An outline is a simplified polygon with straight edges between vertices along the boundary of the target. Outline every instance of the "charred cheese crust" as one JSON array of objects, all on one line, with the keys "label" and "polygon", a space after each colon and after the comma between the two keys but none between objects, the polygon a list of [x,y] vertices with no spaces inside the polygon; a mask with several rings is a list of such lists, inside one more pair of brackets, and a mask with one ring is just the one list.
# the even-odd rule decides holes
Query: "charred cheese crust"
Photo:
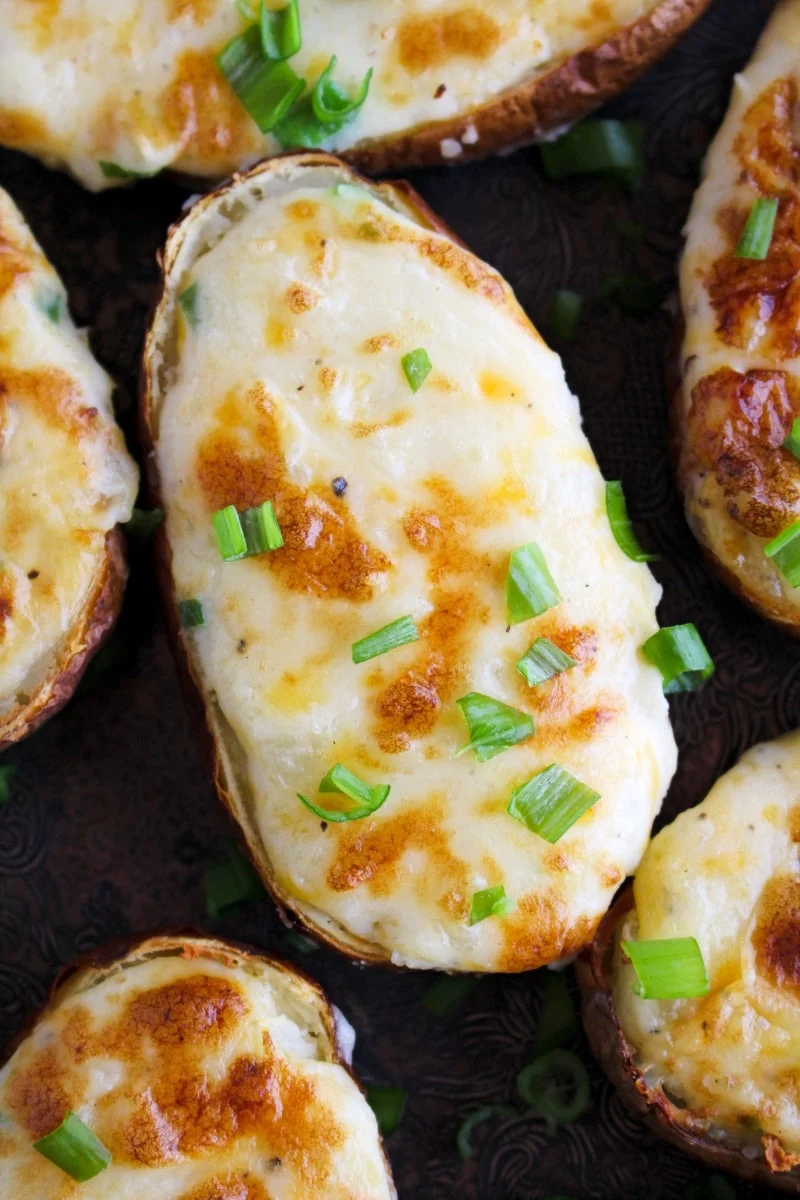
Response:
[{"label": "charred cheese crust", "polygon": [[[171,618],[177,599],[201,598],[207,624],[180,638],[189,671],[204,698],[220,793],[246,834],[254,859],[278,898],[329,941],[366,959],[457,970],[524,971],[572,953],[587,943],[619,882],[636,867],[675,764],[676,753],[659,676],[638,649],[655,628],[659,589],[646,567],[629,561],[615,544],[604,510],[604,487],[557,356],[544,345],[501,278],[441,230],[413,192],[390,187],[334,189],[358,178],[335,158],[313,154],[269,162],[196,204],[171,234],[164,254],[165,288],[146,342],[143,409],[156,493],[167,512],[163,549]],[[512,789],[555,760],[603,797],[554,847],[505,812]],[[483,764],[455,753],[467,738],[455,700],[474,689],[536,715],[537,736]],[[245,508],[272,498],[286,543],[280,551],[235,563],[222,563],[212,532],[211,514],[230,503]],[[538,619],[506,629],[504,586],[511,551],[538,539],[564,600]],[[300,803],[335,762],[393,790],[383,807],[367,819],[325,826]],[[547,636],[579,660],[575,669],[531,691],[514,666],[536,636]],[[421,640],[356,668],[350,660],[351,643],[406,613],[418,623]],[[514,907],[509,916],[468,926],[471,893],[503,883]],[[429,353],[434,369],[416,396],[402,375],[401,356],[420,345]],[[190,329],[176,299],[195,284],[199,322]],[[330,486],[338,475],[349,481],[342,498]]]},{"label": "charred cheese crust", "polygon": [[30,733],[70,697],[89,658],[111,626],[120,606],[126,573],[121,535],[116,526],[130,517],[139,477],[114,420],[111,381],[95,360],[69,317],[64,289],[8,195],[0,190],[0,550],[0,748]]},{"label": "charred cheese crust", "polygon": [[[800,2],[785,0],[777,8],[748,67],[735,79],[731,107],[706,159],[703,181],[690,212],[680,278],[685,334],[681,355],[682,380],[675,399],[674,421],[678,448],[678,474],[690,525],[729,583],[763,614],[800,634],[800,590],[792,589],[763,550],[769,540],[800,518],[800,463],[782,444],[800,410],[800,294],[797,278],[800,267],[800,200],[796,183],[800,152],[797,112],[800,45]],[[768,257],[764,262],[736,258],[734,252],[751,207],[760,196],[779,198],[779,211]]]},{"label": "charred cheese crust", "polygon": [[[800,836],[800,732],[748,750],[738,764],[717,782],[702,805],[683,813],[653,839],[637,872],[632,891],[605,919],[591,957],[581,963],[579,973],[586,1003],[585,1022],[593,1046],[622,1091],[686,1149],[701,1156],[722,1155],[720,1165],[793,1191],[800,1190],[800,1073],[800,872],[797,865]],[[696,936],[707,967],[711,988],[709,995],[695,1000],[666,1001],[643,1000],[634,995],[632,968],[619,951],[620,938],[665,938]]]},{"label": "charred cheese crust", "polygon": [[[0,1074],[0,1172],[3,1194],[18,1200],[70,1200],[83,1191],[100,1200],[288,1200],[396,1200],[373,1113],[341,1058],[333,1013],[320,989],[289,966],[222,941],[198,937],[154,936],[123,947],[100,948],[69,969]],[[82,1188],[32,1148],[32,1143],[58,1125],[70,1109],[84,1121],[112,1154],[112,1164]]]},{"label": "charred cheese crust", "polygon": [[[303,47],[291,64],[312,83],[334,53],[338,59],[337,78],[352,88],[373,68],[371,94],[354,121],[326,143],[325,149],[350,152],[362,168],[374,172],[442,162],[464,161],[536,137],[574,120],[621,89],[662,54],[705,8],[709,0],[515,0],[495,0],[490,6],[449,0],[302,0]],[[87,188],[98,189],[121,182],[104,178],[97,162],[106,160],[145,175],[169,167],[186,174],[220,178],[278,150],[274,136],[260,134],[216,67],[215,56],[246,23],[231,0],[84,0],[5,0],[3,37],[0,47],[0,141],[70,170]]]}]

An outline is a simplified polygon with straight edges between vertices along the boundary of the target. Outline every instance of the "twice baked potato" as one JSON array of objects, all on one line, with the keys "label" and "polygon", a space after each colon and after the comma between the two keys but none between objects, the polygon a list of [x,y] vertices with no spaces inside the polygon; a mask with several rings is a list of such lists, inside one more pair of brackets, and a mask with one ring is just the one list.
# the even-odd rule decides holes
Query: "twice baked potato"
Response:
[{"label": "twice baked potato", "polygon": [[[368,185],[331,156],[313,153],[269,161],[196,203],[171,232],[163,255],[164,285],[145,344],[143,418],[154,497],[167,514],[159,542],[170,619],[183,618],[178,649],[203,700],[219,793],[242,828],[255,863],[277,898],[320,936],[360,958],[455,970],[522,971],[573,953],[588,942],[617,885],[636,867],[675,765],[676,752],[659,675],[639,650],[655,629],[659,588],[646,568],[621,552],[606,517],[604,486],[557,356],[541,341],[500,276],[457,243],[409,188]],[[568,828],[547,840],[518,809],[528,803],[576,806]],[[550,665],[519,666],[544,651]],[[519,587],[537,593],[520,607]]]},{"label": "twice baked potato", "polygon": [[[188,175],[219,179],[281,149],[320,146],[347,154],[371,173],[445,162],[460,162],[539,137],[574,120],[622,89],[661,55],[707,6],[706,0],[495,0],[490,6],[451,0],[300,0],[298,34],[293,0],[290,36],[270,49],[277,55],[290,54],[259,87],[259,2],[237,4],[232,0],[114,0],[56,0],[32,5],[28,0],[5,0],[0,58],[0,143],[24,150],[52,165],[65,166],[87,187],[96,190],[169,167]],[[294,90],[298,78],[308,83],[307,100]],[[268,21],[282,5],[266,0]],[[335,70],[324,74],[335,55]],[[292,102],[291,124],[284,119]]]},{"label": "twice baked potato", "polygon": [[120,606],[126,577],[122,535],[117,525],[131,517],[139,476],[114,419],[111,382],[70,320],[64,288],[7,193],[0,192],[0,548],[0,750],[30,733],[70,698],[93,652],[111,628]]},{"label": "twice baked potato", "polygon": [[204,937],[164,935],[91,951],[61,975],[46,1007],[37,1016],[0,1073],[0,1173],[3,1195],[18,1200],[70,1200],[83,1192],[101,1200],[270,1200],[392,1200],[396,1196],[374,1116],[348,1068],[336,1029],[353,1034],[316,985],[289,966],[236,945]]},{"label": "twice baked potato", "polygon": [[800,632],[800,593],[796,562],[800,548],[793,525],[800,519],[800,439],[791,440],[793,423],[800,415],[799,321],[800,209],[796,181],[800,144],[797,132],[798,77],[797,62],[800,45],[800,2],[784,0],[777,7],[747,68],[735,78],[730,109],[705,161],[704,176],[686,225],[686,244],[680,271],[680,292],[685,327],[673,416],[679,479],[691,528],[727,582],[760,612],[795,633]]},{"label": "twice baked potato", "polygon": [[[800,732],[752,748],[716,783],[703,803],[683,813],[652,840],[632,883],[604,919],[593,947],[578,962],[585,1026],[592,1047],[624,1101],[666,1139],[710,1164],[794,1193],[800,1192],[800,1036],[798,1000],[798,939],[800,935],[800,877],[796,852],[800,829]],[[635,992],[636,969],[628,956],[643,945],[665,952],[660,939],[696,939],[704,963],[708,986],[692,998],[643,998]],[[667,946],[667,984],[654,992],[681,992],[681,950]]]}]

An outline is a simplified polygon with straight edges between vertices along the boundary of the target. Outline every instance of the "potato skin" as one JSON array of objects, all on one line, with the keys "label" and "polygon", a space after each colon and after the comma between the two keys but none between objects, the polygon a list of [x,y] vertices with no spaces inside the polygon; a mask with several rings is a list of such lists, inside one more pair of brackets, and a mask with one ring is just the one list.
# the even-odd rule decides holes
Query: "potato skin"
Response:
[{"label": "potato skin", "polygon": [[800,1171],[783,1172],[770,1169],[763,1152],[756,1158],[746,1156],[736,1138],[718,1130],[713,1133],[708,1121],[693,1115],[690,1109],[676,1107],[661,1088],[649,1087],[635,1061],[635,1052],[620,1025],[613,998],[609,973],[615,932],[623,918],[634,906],[632,885],[626,885],[599,926],[594,942],[576,961],[576,974],[582,1000],[582,1020],[591,1049],[620,1098],[633,1115],[641,1118],[658,1136],[712,1168],[733,1173],[749,1181],[764,1183],[787,1193],[800,1195]]}]

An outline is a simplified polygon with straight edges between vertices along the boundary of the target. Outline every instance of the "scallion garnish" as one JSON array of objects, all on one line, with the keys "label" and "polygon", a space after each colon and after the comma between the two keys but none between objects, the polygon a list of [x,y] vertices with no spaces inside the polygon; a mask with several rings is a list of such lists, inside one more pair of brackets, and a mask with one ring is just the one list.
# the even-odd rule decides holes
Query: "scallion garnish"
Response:
[{"label": "scallion garnish", "polygon": [[597,174],[609,174],[632,186],[643,176],[646,167],[642,152],[642,127],[638,122],[609,119],[594,119],[581,122],[554,141],[540,144],[539,148],[546,175],[552,179],[564,179],[570,177]]},{"label": "scallion garnish", "polygon": [[195,328],[198,326],[200,319],[198,306],[199,294],[198,283],[196,280],[186,288],[178,297],[178,303],[190,327]]},{"label": "scallion garnish", "polygon": [[764,548],[764,552],[767,558],[774,560],[775,564],[792,588],[800,586],[800,521],[797,521],[768,543]]},{"label": "scallion garnish", "polygon": [[590,1099],[590,1084],[587,1070],[577,1055],[567,1050],[556,1048],[540,1056],[520,1072],[517,1078],[517,1087],[521,1097],[535,1112],[546,1120],[551,1130],[577,1120],[587,1109]]},{"label": "scallion garnish", "polygon": [[418,348],[402,356],[401,365],[412,392],[418,392],[433,367],[425,348]]},{"label": "scallion garnish", "polygon": [[352,660],[354,664],[359,664],[386,653],[396,648],[419,640],[419,633],[411,616],[402,616],[373,633],[352,644]]},{"label": "scallion garnish", "polygon": [[381,1134],[390,1135],[399,1125],[405,1109],[408,1094],[401,1088],[386,1087],[374,1085],[368,1085],[366,1091],[367,1100],[375,1115]]},{"label": "scallion garnish", "polygon": [[620,944],[623,951],[632,963],[636,977],[634,988],[636,995],[646,999],[674,999],[689,998],[706,995],[710,988],[706,967],[697,940],[693,937],[634,941],[622,940]]},{"label": "scallion garnish", "polygon": [[305,89],[305,81],[299,78],[286,61],[267,59],[264,54],[261,27],[253,25],[227,43],[217,58],[219,68],[242,104],[262,132],[269,132],[283,119]]},{"label": "scallion garnish", "polygon": [[507,810],[509,814],[546,841],[555,844],[588,809],[600,799],[599,794],[581,782],[559,765],[553,763],[513,790]]},{"label": "scallion garnish", "polygon": [[423,1008],[433,1016],[444,1018],[450,1016],[459,1009],[478,986],[478,980],[470,975],[442,975],[424,991],[421,1001]]},{"label": "scallion garnish", "polygon": [[273,131],[284,148],[295,147],[313,148],[318,146],[339,131],[353,119],[367,98],[372,76],[372,67],[368,70],[355,97],[351,98],[331,77],[337,61],[333,56],[310,92],[299,101]]},{"label": "scallion garnish", "polygon": [[179,611],[181,628],[186,629],[198,627],[205,625],[205,619],[203,607],[201,601],[196,598],[189,598],[191,599],[182,600],[179,605]]},{"label": "scallion garnish", "polygon": [[323,778],[318,789],[320,793],[339,793],[357,802],[355,807],[345,810],[332,810],[321,807],[313,803],[305,796],[298,793],[298,797],[307,808],[324,821],[337,823],[360,819],[372,814],[384,803],[390,792],[390,785],[370,785],[340,764],[336,764]]},{"label": "scallion garnish", "polygon": [[112,1158],[111,1153],[81,1119],[70,1110],[58,1127],[33,1144],[33,1148],[77,1182],[85,1182],[93,1178],[109,1166]]},{"label": "scallion garnish", "polygon": [[658,561],[661,555],[645,551],[636,537],[628,513],[621,481],[608,481],[605,486],[606,510],[613,535],[617,544],[627,557],[636,562],[645,562]]},{"label": "scallion garnish", "polygon": [[538,637],[517,664],[517,669],[530,686],[534,687],[565,671],[569,670],[577,665],[576,660],[547,638]]},{"label": "scallion garnish", "polygon": [[457,1135],[457,1146],[462,1159],[468,1159],[472,1154],[471,1136],[474,1129],[479,1125],[494,1119],[504,1120],[517,1116],[516,1110],[511,1105],[496,1104],[484,1106],[470,1113],[464,1120],[459,1128]]},{"label": "scallion garnish", "polygon": [[4,805],[11,800],[13,792],[13,782],[16,775],[16,767],[11,764],[0,766],[0,805]]},{"label": "scallion garnish", "polygon": [[583,305],[583,297],[579,294],[568,289],[561,289],[556,295],[548,320],[549,329],[555,336],[565,341],[571,341],[575,336],[578,326]]},{"label": "scallion garnish", "polygon": [[511,910],[512,906],[511,902],[507,896],[503,885],[498,885],[476,892],[472,894],[469,925],[472,926],[492,916],[506,916]]},{"label": "scallion garnish", "polygon": [[561,597],[557,587],[549,572],[543,553],[537,543],[532,542],[511,553],[506,586],[507,619],[510,626],[542,614],[560,602]]},{"label": "scallion garnish", "polygon": [[229,505],[213,514],[212,522],[221,557],[225,561],[234,561],[246,557],[248,553],[247,541],[242,526],[240,516],[234,505]]},{"label": "scallion garnish", "polygon": [[457,752],[457,756],[473,749],[479,762],[484,762],[514,745],[532,736],[535,732],[535,722],[532,716],[493,698],[476,692],[471,692],[456,701],[468,726],[470,741]]},{"label": "scallion garnish", "polygon": [[734,253],[737,258],[756,260],[766,259],[771,243],[778,207],[778,199],[759,197],[754,202]]},{"label": "scallion garnish", "polygon": [[309,954],[317,952],[320,948],[319,944],[311,938],[295,929],[283,930],[283,939],[288,946],[302,954]]},{"label": "scallion garnish", "polygon": [[232,843],[228,845],[226,859],[208,868],[205,874],[205,903],[207,915],[215,919],[230,908],[263,898],[265,891],[261,881],[251,865]]},{"label": "scallion garnish", "polygon": [[48,289],[37,294],[34,301],[37,307],[54,325],[60,322],[62,311],[62,297],[58,292],[53,289]]},{"label": "scallion garnish", "polygon": [[783,441],[782,446],[793,454],[796,458],[800,459],[800,419],[794,418],[791,430],[787,438]]},{"label": "scallion garnish", "polygon": [[283,546],[284,542],[272,501],[265,501],[259,505],[246,509],[240,514],[241,524],[247,545],[247,556],[255,556],[276,550]]},{"label": "scallion garnish", "polygon": [[688,623],[661,629],[644,643],[642,650],[648,660],[661,671],[665,695],[695,690],[714,673],[714,664],[694,624]]},{"label": "scallion garnish", "polygon": [[147,541],[164,520],[164,513],[162,509],[158,508],[147,510],[134,507],[131,518],[126,522],[124,527],[128,537],[139,542]]},{"label": "scallion garnish", "polygon": [[269,9],[262,0],[260,19],[261,40],[263,52],[267,59],[278,61],[290,58],[301,49],[302,39],[298,0],[289,0],[285,7],[277,10]]},{"label": "scallion garnish", "polygon": [[114,162],[99,160],[98,165],[104,177],[109,179],[130,180],[153,178],[161,170],[142,172],[126,168]]}]

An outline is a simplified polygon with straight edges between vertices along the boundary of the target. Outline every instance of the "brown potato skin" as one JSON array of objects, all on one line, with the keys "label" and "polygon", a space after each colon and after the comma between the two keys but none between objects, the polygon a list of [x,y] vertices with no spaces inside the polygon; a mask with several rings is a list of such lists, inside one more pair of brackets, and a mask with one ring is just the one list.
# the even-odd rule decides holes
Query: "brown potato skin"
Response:
[{"label": "brown potato skin", "polygon": [[0,719],[0,752],[33,733],[48,719],[60,710],[72,697],[89,662],[111,631],[120,612],[128,573],[125,552],[125,538],[118,525],[106,535],[104,560],[93,591],[77,624],[70,632],[68,644],[26,705],[12,709]]},{"label": "brown potato skin", "polygon": [[628,885],[621,892],[599,926],[594,942],[576,961],[576,974],[582,998],[582,1020],[591,1049],[626,1107],[660,1137],[712,1168],[733,1173],[747,1180],[762,1183],[791,1194],[800,1195],[800,1171],[778,1172],[770,1169],[763,1152],[756,1158],[746,1157],[736,1137],[719,1131],[712,1137],[708,1121],[692,1114],[691,1110],[678,1108],[660,1088],[650,1088],[635,1061],[635,1052],[620,1025],[612,995],[609,971],[615,932],[621,920],[634,906],[632,885]]}]

